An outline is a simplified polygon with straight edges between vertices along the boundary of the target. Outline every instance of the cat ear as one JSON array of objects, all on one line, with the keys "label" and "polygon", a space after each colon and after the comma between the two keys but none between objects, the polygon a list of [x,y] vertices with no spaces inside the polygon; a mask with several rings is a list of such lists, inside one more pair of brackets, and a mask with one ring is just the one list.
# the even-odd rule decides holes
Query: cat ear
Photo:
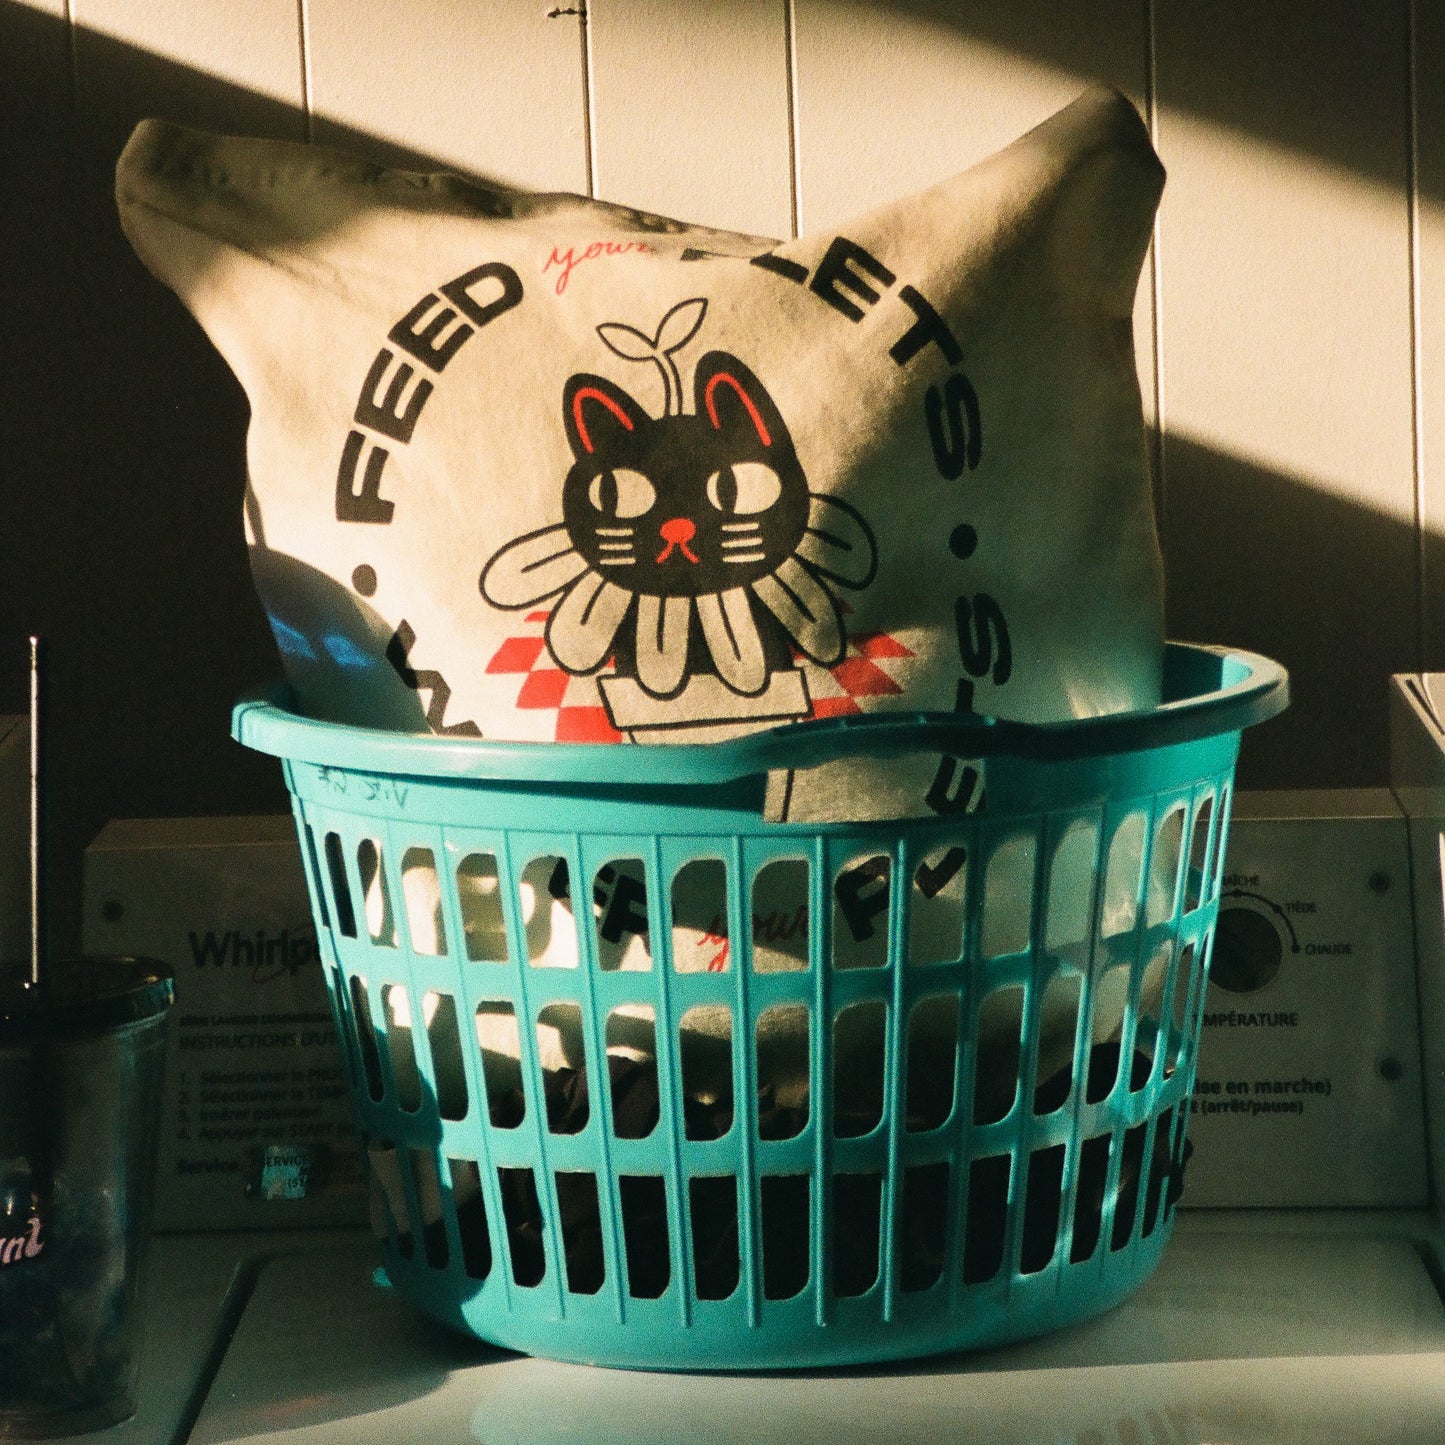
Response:
[{"label": "cat ear", "polygon": [[619,436],[633,432],[650,418],[627,393],[605,378],[581,372],[569,378],[564,387],[563,408],[566,431],[575,458],[582,459],[606,450]]},{"label": "cat ear", "polygon": [[751,434],[767,449],[790,448],[791,442],[785,423],[762,382],[742,361],[726,352],[714,351],[702,357],[696,367],[694,381],[696,411],[718,431]]}]

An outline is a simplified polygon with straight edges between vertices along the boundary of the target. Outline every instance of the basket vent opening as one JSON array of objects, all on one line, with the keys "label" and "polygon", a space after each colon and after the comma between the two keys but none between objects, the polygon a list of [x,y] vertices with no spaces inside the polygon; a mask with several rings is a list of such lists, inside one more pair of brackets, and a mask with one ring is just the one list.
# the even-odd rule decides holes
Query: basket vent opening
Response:
[{"label": "basket vent opening", "polygon": [[513,1280],[518,1286],[531,1287],[540,1284],[545,1277],[546,1267],[543,1221],[534,1171],[530,1168],[498,1167],[497,1173],[508,1242]]},{"label": "basket vent opening", "polygon": [[619,1139],[643,1139],[651,1135],[659,1120],[659,1086],[657,1073],[655,1012],[651,1005],[622,1005],[609,1012],[606,1022],[605,1041],[607,1050],[613,1133]]},{"label": "basket vent opening", "polygon": [[1048,1266],[1055,1254],[1062,1201],[1062,1186],[1066,1147],[1059,1144],[1031,1152],[1028,1161],[1019,1269],[1022,1274],[1038,1273]]},{"label": "basket vent opening", "polygon": [[514,1006],[509,999],[479,1001],[475,1015],[475,1028],[481,1056],[483,1082],[486,1093],[490,1123],[494,1128],[513,1129],[522,1124],[526,1115],[526,1102],[522,1079],[520,1034]]},{"label": "basket vent opening", "polygon": [[736,1177],[731,1175],[695,1176],[689,1180],[689,1203],[692,1240],[694,1288],[697,1298],[707,1300],[725,1300],[734,1293],[740,1281],[740,1260],[738,1226],[738,1194]]},{"label": "basket vent opening", "polygon": [[577,968],[579,962],[577,928],[571,893],[570,870],[566,859],[552,854],[534,857],[525,865],[517,881],[518,907],[524,930],[528,960],[533,967]]},{"label": "basket vent opening", "polygon": [[411,950],[416,954],[427,956],[446,956],[447,946],[440,882],[432,849],[412,846],[403,854],[401,869],[402,893]]},{"label": "basket vent opening", "polygon": [[411,1007],[406,988],[398,983],[383,986],[381,999],[386,1028],[386,1050],[397,1105],[403,1112],[414,1113],[421,1107],[422,1093],[414,1046]]},{"label": "basket vent opening", "polygon": [[963,1258],[963,1277],[965,1285],[982,1284],[995,1278],[1002,1267],[1006,1243],[1006,1229],[1013,1156],[1005,1154],[976,1159],[970,1164]]},{"label": "basket vent opening", "polygon": [[1025,992],[1023,986],[1015,984],[993,989],[981,1000],[975,1039],[975,1072],[973,1098],[973,1123],[980,1126],[999,1122],[1011,1113],[1018,1093],[1024,1019]]},{"label": "basket vent opening", "polygon": [[957,961],[963,957],[963,933],[966,915],[968,871],[968,851],[962,844],[951,844],[931,851],[915,868],[909,907],[907,952],[910,965],[926,965]]},{"label": "basket vent opening", "polygon": [[561,1228],[568,1290],[573,1294],[596,1295],[605,1281],[605,1256],[600,1225],[598,1188],[596,1174],[583,1171],[558,1171],[555,1176],[557,1208]]},{"label": "basket vent opening", "polygon": [[797,1137],[806,1128],[810,1113],[810,1008],[804,1004],[776,1004],[762,1011],[756,1023],[756,1058],[758,1097],[758,1136],[766,1141]]},{"label": "basket vent opening", "polygon": [[684,863],[674,875],[671,890],[672,945],[675,970],[683,973],[727,971],[730,965],[730,932],[726,866],[721,859],[697,858]]},{"label": "basket vent opening", "polygon": [[892,862],[888,855],[880,853],[855,857],[839,870],[833,881],[832,963],[837,969],[881,968],[888,963],[890,930],[889,926]]},{"label": "basket vent opening", "polygon": [[1076,948],[1088,941],[1092,929],[1098,843],[1097,827],[1088,820],[1076,819],[1067,826],[1056,844],[1049,868],[1044,928],[1044,946],[1052,952]]},{"label": "basket vent opening", "polygon": [[671,1236],[668,1219],[665,1181],[658,1175],[619,1175],[618,1182],[627,1266],[628,1292],[633,1298],[648,1299],[660,1298],[668,1288],[671,1272],[669,1243]]},{"label": "basket vent opening", "polygon": [[950,1167],[946,1160],[907,1167],[903,1172],[902,1189],[897,1221],[897,1243],[896,1252],[899,1288],[903,1293],[917,1293],[931,1288],[942,1276],[947,1245]]},{"label": "basket vent opening", "polygon": [[750,942],[754,972],[801,971],[807,968],[809,960],[809,927],[810,869],[807,859],[783,858],[771,861],[759,869],[752,882],[752,937]]},{"label": "basket vent opening", "polygon": [[847,1219],[852,1227],[845,1231],[834,1229],[832,1242],[832,1294],[843,1298],[861,1296],[873,1288],[879,1277],[879,1237],[880,1233],[882,1176],[879,1172],[839,1173],[833,1177],[833,1219]]},{"label": "basket vent opening", "polygon": [[908,1024],[905,1123],[908,1132],[926,1132],[942,1127],[953,1114],[958,1060],[960,996],[956,992],[931,995],[919,1000],[911,1010]]},{"label": "basket vent opening", "polygon": [[463,1120],[468,1113],[468,1092],[457,1011],[454,998],[449,994],[429,990],[423,997],[423,1015],[435,1082],[437,1110],[442,1119]]},{"label": "basket vent opening", "polygon": [[581,1007],[575,1002],[559,1001],[544,1006],[539,1012],[535,1028],[538,1057],[547,1078],[545,1094],[548,1131],[554,1134],[571,1135],[582,1133],[591,1116],[591,1087],[586,1061]]},{"label": "basket vent opening", "polygon": [[865,1000],[845,1007],[837,1013],[834,1024],[833,1114],[835,1134],[840,1138],[862,1137],[872,1133],[883,1120],[887,1046],[887,1006],[882,1000]]},{"label": "basket vent opening", "polygon": [[1036,841],[1032,833],[1019,833],[1006,838],[997,845],[987,861],[979,943],[984,957],[993,958],[1021,953],[1029,947],[1036,857]]},{"label": "basket vent opening", "polygon": [[368,1094],[373,1102],[380,1102],[384,1096],[384,1089],[377,1032],[372,1017],[366,983],[360,975],[352,975],[350,982],[352,1016]]},{"label": "basket vent opening", "polygon": [[732,1011],[727,1005],[702,1005],[688,1009],[679,1020],[679,1058],[682,1081],[685,1137],[690,1140],[711,1140],[723,1137],[731,1131],[734,1111],[732,1045]]},{"label": "basket vent opening", "polygon": [[364,914],[371,942],[378,947],[394,948],[396,944],[396,928],[389,887],[383,863],[379,841],[364,837],[357,846],[357,867],[364,905]]},{"label": "basket vent opening", "polygon": [[355,916],[340,835],[333,831],[325,833],[323,845],[331,887],[338,929],[346,938],[356,938],[357,934]]},{"label": "basket vent opening", "polygon": [[464,1272],[473,1280],[485,1280],[490,1274],[492,1266],[492,1253],[478,1163],[474,1160],[452,1158],[447,1161],[452,1187],[451,1195]]},{"label": "basket vent opening", "polygon": [[1046,1116],[1064,1107],[1072,1093],[1083,977],[1074,970],[1062,969],[1050,979],[1042,994],[1037,1025],[1039,1040],[1033,1106],[1035,1116]]},{"label": "basket vent opening", "polygon": [[488,853],[471,853],[462,858],[456,870],[458,902],[462,920],[467,958],[472,961],[505,962],[509,956],[496,855]]},{"label": "basket vent opening", "polygon": [[444,1219],[440,1177],[435,1154],[430,1149],[413,1149],[409,1152],[419,1214],[418,1222],[426,1264],[435,1269],[444,1269],[448,1263],[449,1249]]},{"label": "basket vent opening", "polygon": [[592,895],[596,953],[599,967],[608,972],[621,969],[644,971],[652,968],[646,876],[643,860],[634,857],[618,859],[603,865],[594,878]]},{"label": "basket vent opening", "polygon": [[1212,826],[1214,810],[1213,794],[1204,797],[1198,807],[1191,832],[1184,912],[1194,912],[1204,903],[1212,901],[1214,892],[1212,872],[1210,867],[1213,838]]},{"label": "basket vent opening", "polygon": [[811,1230],[810,1214],[811,1180],[807,1174],[762,1175],[759,1182],[763,1243],[763,1295],[770,1300],[790,1299],[801,1293],[810,1280]]},{"label": "basket vent opening", "polygon": [[1146,911],[1146,924],[1152,927],[1173,918],[1179,901],[1179,880],[1182,852],[1185,806],[1180,803],[1170,807],[1158,824],[1150,856]]}]

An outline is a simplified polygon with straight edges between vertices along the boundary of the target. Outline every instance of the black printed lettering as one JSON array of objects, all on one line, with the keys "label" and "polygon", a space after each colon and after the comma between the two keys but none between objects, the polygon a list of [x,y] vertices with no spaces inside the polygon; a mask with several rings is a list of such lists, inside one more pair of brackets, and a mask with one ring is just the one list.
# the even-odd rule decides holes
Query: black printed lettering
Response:
[{"label": "black printed lettering", "polygon": [[[523,296],[522,283],[515,270],[501,262],[492,262],[476,267],[439,288],[441,294],[479,329],[519,304]],[[472,288],[487,280],[497,281],[501,288],[500,294],[489,302],[481,303],[470,294]]]},{"label": "black printed lettering", "polygon": [[963,763],[954,756],[944,755],[940,759],[934,778],[924,800],[927,807],[936,814],[943,815],[961,814],[976,811],[981,804],[975,800],[975,793],[982,778],[976,767]]},{"label": "black printed lettering", "polygon": [[844,237],[834,237],[813,275],[809,288],[854,323],[862,319],[865,310],[845,292],[870,307],[879,300],[881,293],[868,283],[869,276],[885,288],[891,286],[896,278],[891,271],[862,247]]},{"label": "black printed lettering", "polygon": [[809,274],[807,267],[793,260],[779,256],[772,252],[765,252],[751,258],[751,264],[800,284],[806,283]]},{"label": "black printed lettering", "polygon": [[956,371],[949,375],[942,387],[930,385],[925,396],[925,414],[935,462],[941,476],[947,480],[956,480],[965,470],[977,468],[981,454],[981,429],[978,400],[972,386],[964,374]]},{"label": "black printed lettering", "polygon": [[474,333],[473,326],[459,320],[457,311],[443,304],[436,295],[427,294],[387,333],[389,340],[423,365],[439,373]]},{"label": "black printed lettering", "polygon": [[881,855],[866,860],[839,874],[834,886],[834,892],[845,921],[855,942],[865,942],[874,935],[874,919],[880,914],[886,914],[889,900],[889,858]]},{"label": "black printed lettering", "polygon": [[600,937],[608,943],[617,944],[625,934],[647,935],[648,927],[646,912],[646,889],[644,881],[627,874],[621,874],[606,866],[598,875],[600,883],[611,885],[610,895],[602,886],[594,886],[594,901],[605,910],[599,930]]},{"label": "black printed lettering", "polygon": [[907,364],[929,343],[938,346],[950,366],[957,367],[962,362],[962,349],[945,321],[926,299],[913,286],[904,284],[898,296],[914,313],[916,321],[890,350],[890,356],[900,366]]},{"label": "black printed lettering", "polygon": [[[336,486],[335,509],[338,521],[378,524],[389,524],[392,519],[394,504],[380,496],[380,483],[389,452],[360,431],[353,430],[348,434],[343,450]],[[368,443],[370,445],[359,490],[356,481],[357,469]]]},{"label": "black printed lettering", "polygon": [[978,593],[972,599],[962,595],[955,601],[955,621],[960,658],[966,671],[975,679],[989,675],[996,686],[1008,682],[1012,668],[1012,652],[1008,626],[998,603],[988,593]]},{"label": "black printed lettering", "polygon": [[430,692],[426,713],[427,724],[435,734],[478,737],[482,735],[479,726],[471,719],[451,724],[445,724],[445,714],[451,698],[451,690],[443,675],[435,669],[415,669],[410,665],[409,656],[416,639],[414,630],[404,618],[388,643],[385,653],[386,659],[407,687],[419,693]]},{"label": "black printed lettering", "polygon": [[[375,358],[364,382],[353,419],[359,425],[380,433],[403,445],[410,441],[416,422],[433,390],[432,382],[420,377],[408,396],[406,390],[416,375],[415,368],[406,362],[398,362],[393,352],[383,348]],[[378,391],[395,361],[397,365],[387,381],[384,395],[378,398]]]}]

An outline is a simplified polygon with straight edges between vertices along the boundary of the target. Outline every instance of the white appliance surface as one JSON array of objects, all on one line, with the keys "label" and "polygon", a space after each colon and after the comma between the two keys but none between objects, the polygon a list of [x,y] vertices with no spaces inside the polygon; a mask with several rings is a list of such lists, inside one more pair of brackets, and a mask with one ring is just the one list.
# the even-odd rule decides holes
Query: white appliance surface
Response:
[{"label": "white appliance surface", "polygon": [[959,1440],[1004,1445],[1434,1445],[1445,1440],[1445,1308],[1433,1277],[1443,1240],[1426,1215],[1412,1211],[1183,1211],[1160,1269],[1138,1294],[1109,1314],[1046,1338],[992,1351],[870,1369],[718,1376],[612,1371],[526,1358],[455,1336],[423,1319],[393,1292],[373,1285],[374,1246],[362,1232],[160,1236],[152,1255],[139,1413],[129,1424],[90,1438],[100,1445],[403,1445],[407,1442],[581,1442],[748,1441]]}]

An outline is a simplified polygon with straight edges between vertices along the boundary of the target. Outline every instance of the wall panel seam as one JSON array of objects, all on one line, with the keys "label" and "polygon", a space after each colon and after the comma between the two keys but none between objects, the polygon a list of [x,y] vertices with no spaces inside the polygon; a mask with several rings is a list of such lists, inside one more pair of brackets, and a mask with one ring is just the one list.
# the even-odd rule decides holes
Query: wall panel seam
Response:
[{"label": "wall panel seam", "polygon": [[800,235],[801,221],[801,178],[799,162],[799,89],[797,71],[796,0],[783,0],[788,141],[789,193],[791,238],[795,239]]},{"label": "wall panel seam", "polygon": [[[1151,317],[1152,375],[1154,426],[1150,444],[1150,460],[1153,468],[1156,527],[1160,534],[1164,532],[1167,494],[1165,478],[1163,348],[1163,307],[1161,251],[1162,229],[1157,209],[1153,222],[1149,264]],[[1145,98],[1146,120],[1151,143],[1157,152],[1159,147],[1157,16],[1156,0],[1143,0],[1145,15]]]},{"label": "wall panel seam", "polygon": [[1418,0],[1409,0],[1406,6],[1406,57],[1407,106],[1406,173],[1408,217],[1407,221],[1409,280],[1412,455],[1414,500],[1416,591],[1416,664],[1422,671],[1428,664],[1427,650],[1432,640],[1429,625],[1429,578],[1426,536],[1428,517],[1426,493],[1424,392],[1420,244],[1419,143]]}]

